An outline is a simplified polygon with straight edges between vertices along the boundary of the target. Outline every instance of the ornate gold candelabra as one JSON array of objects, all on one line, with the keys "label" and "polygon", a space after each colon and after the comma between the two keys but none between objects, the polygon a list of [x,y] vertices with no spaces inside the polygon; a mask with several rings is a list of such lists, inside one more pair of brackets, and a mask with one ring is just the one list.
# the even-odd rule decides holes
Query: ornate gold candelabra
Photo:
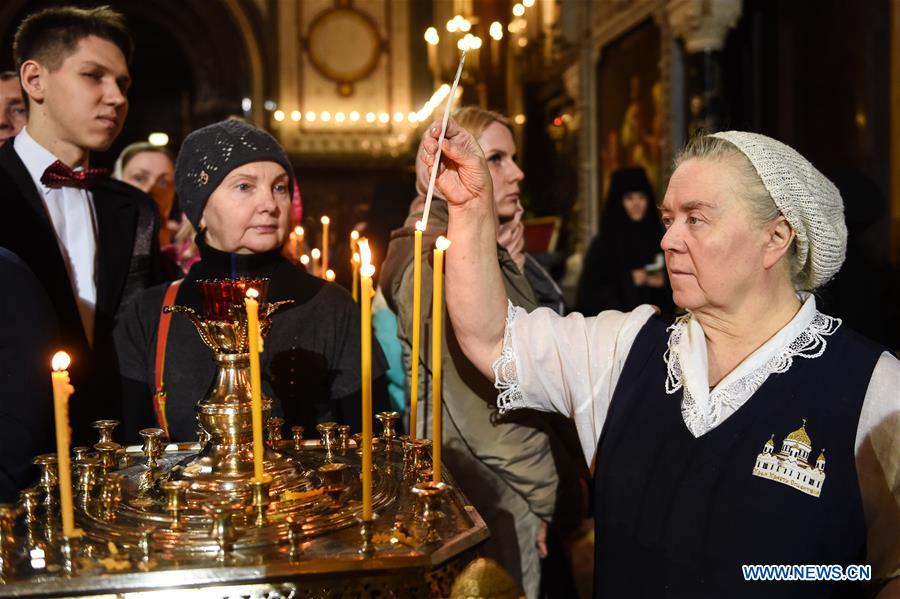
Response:
[{"label": "ornate gold candelabra", "polygon": [[359,444],[351,440],[349,426],[329,422],[317,425],[322,439],[304,439],[302,427],[292,426],[290,440],[281,439],[282,419],[270,418],[272,401],[264,397],[263,408],[269,431],[264,458],[266,482],[254,481],[246,314],[241,299],[250,285],[260,291],[260,326],[264,336],[272,325],[272,315],[289,302],[265,303],[266,280],[203,281],[201,311],[175,305],[169,310],[189,317],[212,352],[217,371],[206,395],[196,405],[201,443],[164,444],[161,429],[143,429],[141,446],[123,447],[114,441],[116,422],[108,419],[94,424],[99,439],[93,448],[74,448],[73,471],[76,526],[84,532],[82,539],[63,538],[60,531],[56,456],[38,456],[34,461],[42,469],[38,485],[23,491],[21,503],[0,506],[0,594],[18,596],[117,594],[124,596],[151,588],[215,587],[217,595],[261,595],[272,590],[281,594],[355,596],[365,587],[415,596],[446,596],[455,574],[470,560],[472,549],[487,536],[486,527],[462,495],[450,485],[413,487],[429,475],[429,443],[395,436],[396,412],[376,415],[384,428],[381,438],[373,439],[373,507],[382,517],[357,528],[361,509]]}]

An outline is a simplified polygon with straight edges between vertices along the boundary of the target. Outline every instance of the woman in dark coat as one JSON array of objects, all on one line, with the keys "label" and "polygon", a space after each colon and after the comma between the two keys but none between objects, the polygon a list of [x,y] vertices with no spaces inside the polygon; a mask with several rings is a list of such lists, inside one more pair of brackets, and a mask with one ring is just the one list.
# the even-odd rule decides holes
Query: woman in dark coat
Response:
[{"label": "woman in dark coat", "polygon": [[660,244],[664,231],[658,216],[653,190],[643,169],[638,167],[619,169],[613,173],[599,233],[592,242],[584,260],[577,300],[577,310],[587,316],[595,315],[604,310],[630,311],[639,305],[647,303],[660,306],[665,312],[669,307],[671,294],[665,276]]},{"label": "woman in dark coat", "polygon": [[[360,324],[358,308],[344,288],[310,275],[284,258],[281,252],[290,224],[292,167],[282,149],[270,134],[238,121],[228,120],[199,129],[186,138],[176,164],[176,185],[183,210],[196,229],[201,260],[192,266],[171,303],[200,310],[200,296],[197,281],[205,279],[248,277],[269,278],[268,301],[292,300],[293,304],[276,312],[261,359],[264,392],[273,399],[273,414],[284,416],[289,425],[301,425],[312,433],[317,422],[336,421],[360,430]],[[196,440],[195,404],[204,397],[216,371],[213,357],[188,319],[179,315],[172,316],[165,349],[164,386],[167,397],[163,416],[153,401],[156,388],[156,352],[161,310],[169,284],[147,290],[130,305],[117,324],[115,338],[122,380],[123,422],[126,440],[135,441],[140,428],[168,425],[171,441]],[[373,357],[373,386],[375,411],[388,409],[383,356],[376,344]]]}]

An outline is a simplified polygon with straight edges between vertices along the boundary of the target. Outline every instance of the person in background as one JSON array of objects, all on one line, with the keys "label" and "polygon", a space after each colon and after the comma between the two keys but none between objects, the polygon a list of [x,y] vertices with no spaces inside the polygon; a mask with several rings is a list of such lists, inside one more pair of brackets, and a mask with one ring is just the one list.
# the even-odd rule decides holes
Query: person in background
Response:
[{"label": "person in background", "polygon": [[14,71],[0,72],[0,145],[4,144],[8,138],[16,136],[26,124],[27,118],[27,108],[24,101],[18,74]]},{"label": "person in background", "polygon": [[663,254],[659,247],[664,231],[658,215],[652,187],[643,169],[638,167],[618,169],[612,175],[599,233],[591,243],[584,260],[577,298],[577,310],[588,317],[610,309],[628,311],[646,303],[662,307],[665,313],[671,311],[670,294],[664,272]]},{"label": "person in background", "polygon": [[76,391],[70,406],[74,443],[86,444],[95,437],[88,423],[101,418],[117,418],[118,401],[109,382],[117,380],[111,338],[115,316],[132,298],[157,281],[158,217],[151,200],[144,194],[90,166],[93,152],[106,151],[121,131],[128,112],[129,66],[133,46],[122,15],[106,7],[93,8],[55,7],[28,16],[16,30],[13,51],[29,110],[27,127],[0,148],[0,201],[4,215],[0,222],[0,245],[19,255],[42,284],[53,305],[60,330],[60,345],[72,358],[71,378]]},{"label": "person in background", "polygon": [[151,196],[158,209],[161,224],[159,235],[160,248],[172,243],[174,234],[179,228],[179,221],[170,219],[175,201],[175,187],[174,180],[175,160],[169,148],[154,145],[148,142],[136,142],[125,147],[117,158],[113,172],[113,178],[126,182]]},{"label": "person in background", "polygon": [[159,233],[160,255],[160,269],[164,280],[174,280],[183,276],[194,262],[199,259],[199,252],[194,242],[195,231],[187,218],[183,215],[179,218],[173,218],[175,211],[175,185],[174,181],[175,157],[167,147],[154,145],[148,142],[136,142],[123,149],[116,161],[112,177],[130,184],[151,196],[158,210],[161,224]]},{"label": "person in background", "polygon": [[[183,211],[198,231],[197,242],[202,258],[192,266],[183,281],[151,288],[137,299],[116,323],[115,339],[120,371],[124,437],[135,442],[142,427],[166,428],[171,441],[196,441],[196,403],[203,398],[215,374],[215,361],[188,318],[176,314],[171,318],[163,356],[165,379],[161,385],[168,397],[163,405],[157,399],[156,353],[163,302],[201,310],[199,280],[244,277],[269,279],[267,302],[291,300],[292,304],[276,312],[261,358],[263,390],[273,399],[273,413],[315,435],[315,424],[329,420],[350,425],[353,431],[360,431],[360,317],[357,305],[342,287],[310,275],[282,255],[281,249],[289,231],[293,168],[279,143],[265,131],[235,120],[225,120],[191,132],[183,142],[176,165],[176,187]],[[385,362],[377,342],[373,346],[373,411],[388,410],[384,380]]]},{"label": "person in background", "polygon": [[[541,560],[547,553],[547,525],[556,512],[560,478],[554,458],[553,445],[546,426],[535,414],[518,414],[516,419],[497,419],[492,406],[497,392],[483,379],[458,348],[453,323],[445,317],[446,329],[443,346],[443,456],[449,470],[493,533],[485,546],[485,555],[499,561],[529,598],[538,598],[541,586]],[[403,348],[405,372],[410,372],[412,328],[414,225],[422,216],[429,175],[421,160],[416,163],[418,197],[413,201],[404,227],[393,232],[383,268],[381,286],[388,304],[398,317],[398,332]],[[515,161],[516,147],[510,122],[500,114],[466,106],[454,114],[478,138],[488,156],[500,226],[511,224],[521,212],[518,187],[524,176]],[[447,232],[447,203],[436,188],[423,241],[422,274],[422,341],[417,434],[424,437],[431,437],[430,382],[431,346],[428,342],[431,323],[432,251],[436,237]],[[533,290],[512,255],[522,258],[522,238],[510,233],[503,238],[510,245],[506,248],[496,236],[490,254],[502,273],[503,286],[516,304],[531,310],[538,306]]]}]

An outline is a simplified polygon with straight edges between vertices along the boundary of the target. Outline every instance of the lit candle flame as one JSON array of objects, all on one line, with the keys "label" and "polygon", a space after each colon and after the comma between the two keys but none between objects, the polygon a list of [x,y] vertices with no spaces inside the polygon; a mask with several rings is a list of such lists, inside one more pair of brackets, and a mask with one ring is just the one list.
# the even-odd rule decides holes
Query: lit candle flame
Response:
[{"label": "lit candle flame", "polygon": [[324,225],[329,224],[330,222],[330,220],[328,216],[322,216],[320,222]]},{"label": "lit candle flame", "polygon": [[425,231],[426,227],[424,223],[420,220],[417,220],[415,224],[415,228],[420,231]]},{"label": "lit candle flame", "polygon": [[304,234],[304,230],[302,226],[298,226],[294,228],[294,233],[299,236]]},{"label": "lit candle flame", "polygon": [[375,269],[371,262],[372,255],[368,240],[364,238],[361,238],[358,243],[359,253],[362,265],[360,271],[363,276],[370,277],[374,275]]},{"label": "lit candle flame", "polygon": [[247,297],[256,300],[259,296],[259,292],[254,288],[249,288],[246,292]]},{"label": "lit candle flame", "polygon": [[51,364],[53,371],[60,371],[67,370],[70,364],[71,360],[69,355],[65,352],[59,351],[52,356]]},{"label": "lit candle flame", "polygon": [[329,282],[333,282],[335,279],[335,274],[333,270],[332,269],[328,269],[327,271],[326,269],[325,277]]},{"label": "lit candle flame", "polygon": [[357,230],[353,230],[350,234],[350,238],[355,241],[359,239],[359,233]]},{"label": "lit candle flame", "polygon": [[435,243],[437,249],[444,251],[448,249],[451,244],[450,240],[443,236],[439,236]]},{"label": "lit candle flame", "polygon": [[307,254],[303,254],[300,258],[300,262],[305,266],[309,264],[310,260],[310,258]]},{"label": "lit candle flame", "polygon": [[321,251],[317,248],[313,248],[311,251],[311,255],[314,260],[318,260],[321,256]]},{"label": "lit candle flame", "polygon": [[354,252],[353,254],[353,258],[352,259],[354,263],[358,264],[362,261],[358,252]]}]

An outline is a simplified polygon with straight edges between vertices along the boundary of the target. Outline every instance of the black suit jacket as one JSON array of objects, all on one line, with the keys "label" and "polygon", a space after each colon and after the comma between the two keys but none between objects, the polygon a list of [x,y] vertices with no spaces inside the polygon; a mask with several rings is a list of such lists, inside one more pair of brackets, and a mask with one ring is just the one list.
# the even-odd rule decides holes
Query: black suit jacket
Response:
[{"label": "black suit jacket", "polygon": [[60,329],[59,349],[65,349],[72,357],[71,376],[76,392],[71,405],[73,440],[93,443],[94,433],[86,428],[91,419],[116,418],[119,402],[111,390],[116,388],[117,376],[111,338],[115,318],[119,310],[141,291],[157,282],[158,240],[158,218],[156,208],[149,196],[129,185],[110,179],[102,181],[92,189],[97,235],[97,253],[96,272],[97,298],[93,347],[88,344],[63,255],[60,250],[50,217],[39,191],[24,164],[9,141],[0,148],[0,245],[17,254],[38,278],[51,300]]}]

